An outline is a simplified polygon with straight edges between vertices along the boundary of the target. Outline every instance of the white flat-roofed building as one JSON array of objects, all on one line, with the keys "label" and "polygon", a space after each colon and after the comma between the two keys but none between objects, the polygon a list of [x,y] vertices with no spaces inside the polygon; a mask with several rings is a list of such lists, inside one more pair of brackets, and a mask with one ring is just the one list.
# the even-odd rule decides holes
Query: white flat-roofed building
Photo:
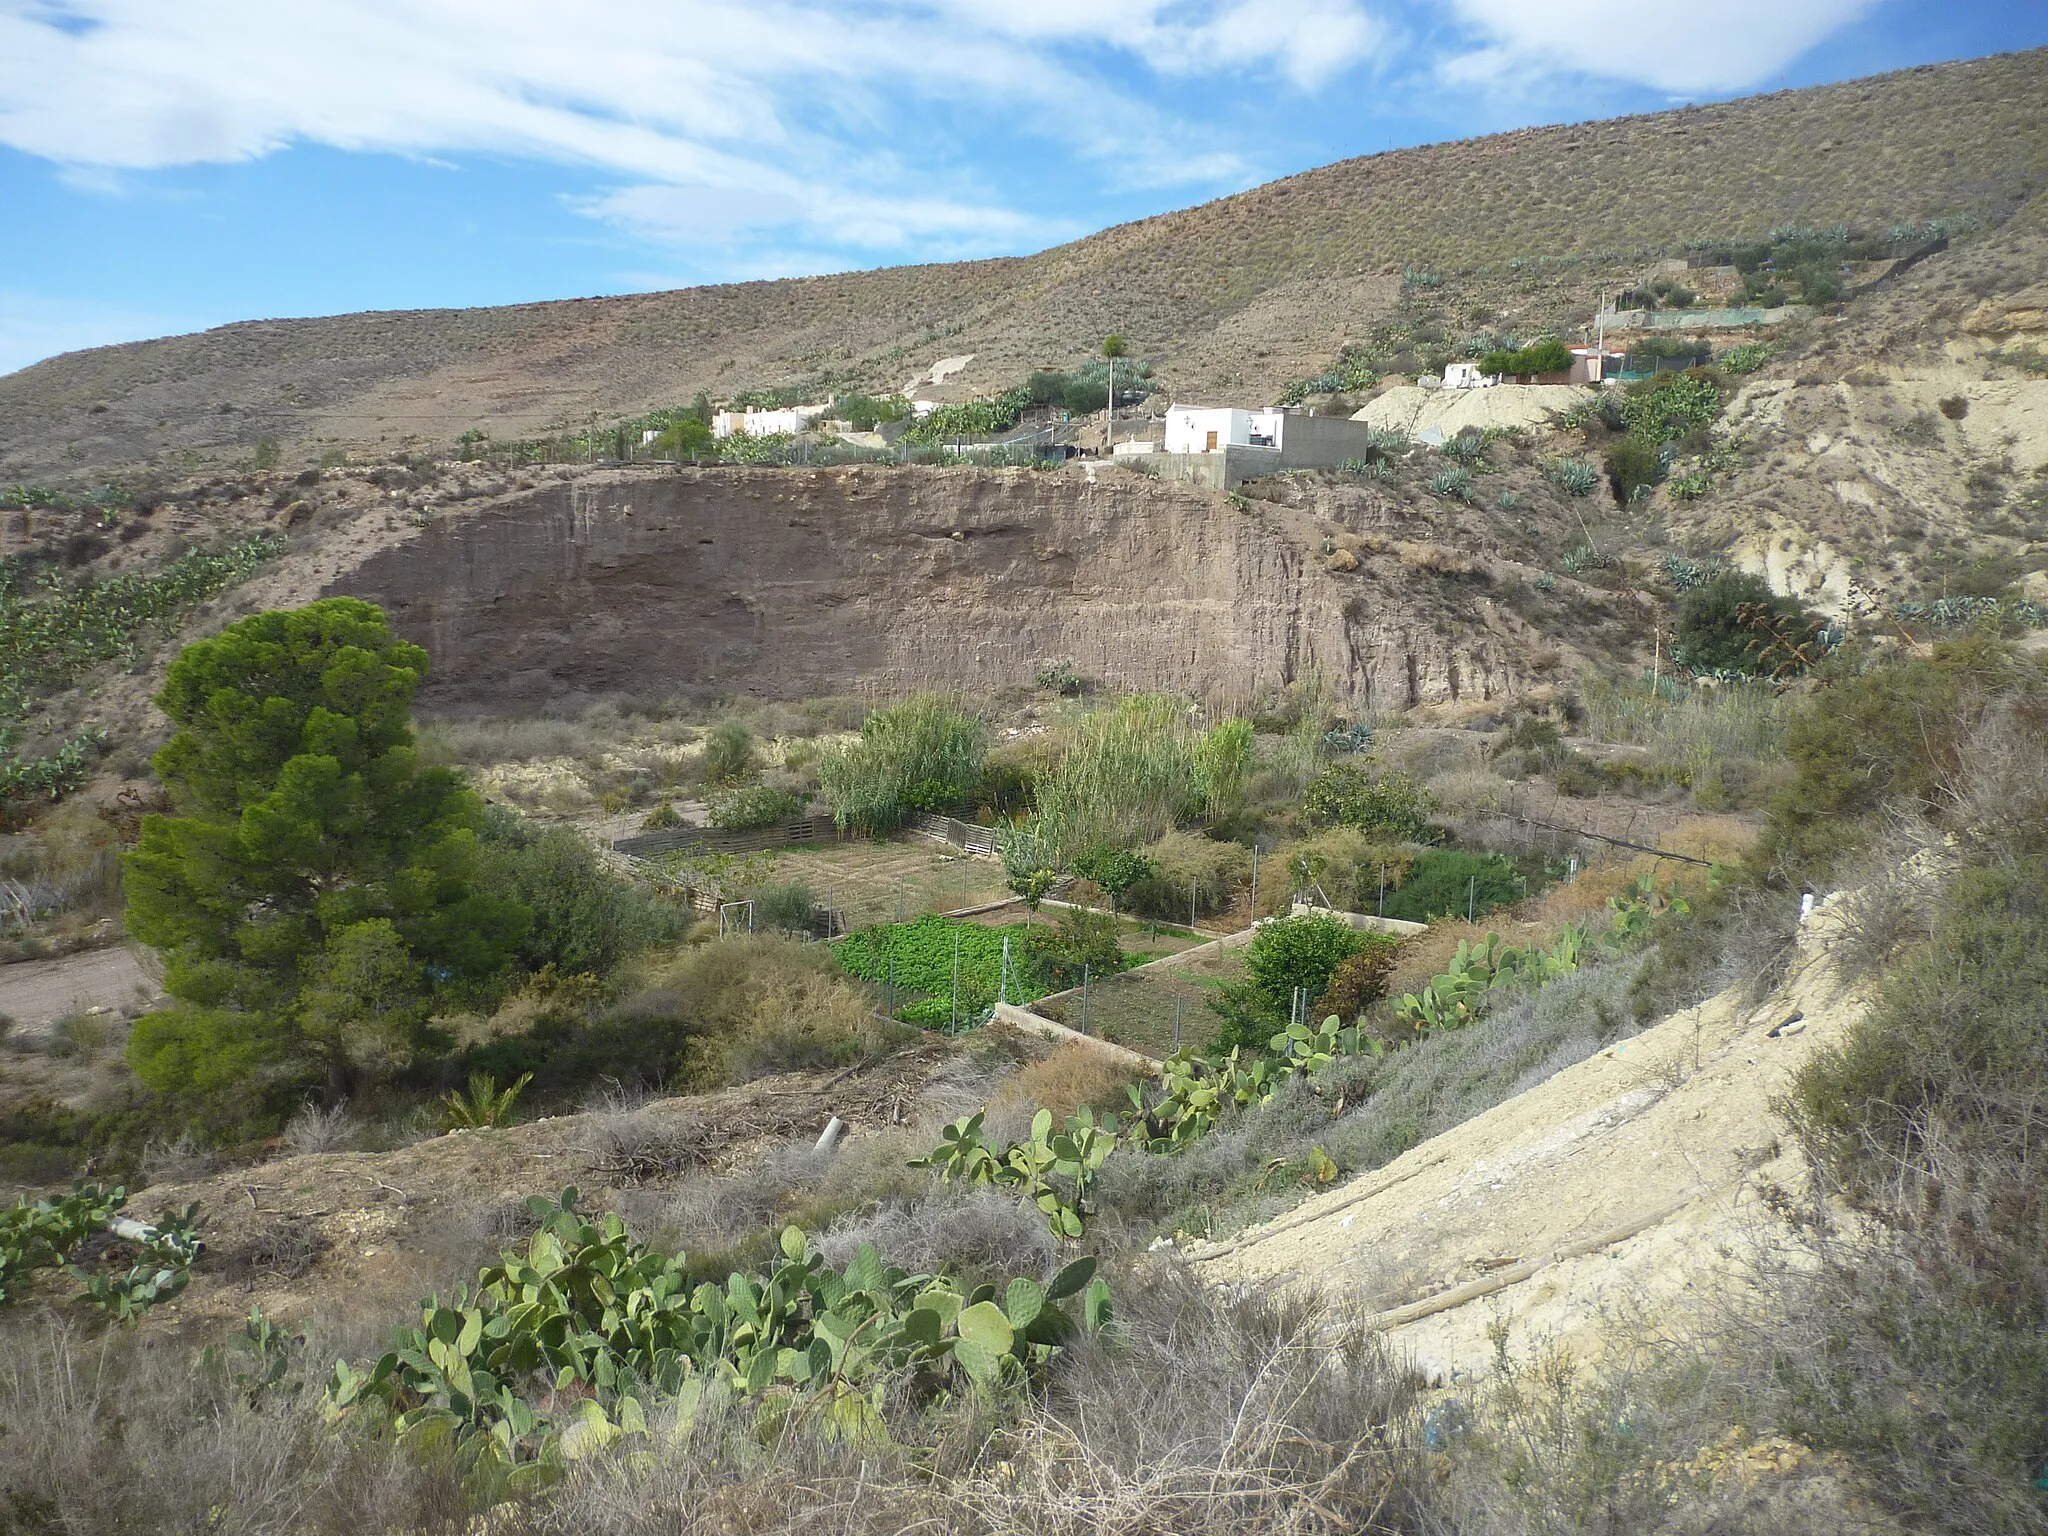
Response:
[{"label": "white flat-roofed building", "polygon": [[1233,447],[1280,448],[1285,413],[1279,409],[1255,410],[1236,408],[1194,408],[1171,405],[1166,418],[1163,452],[1172,453],[1194,453],[1217,452]]},{"label": "white flat-roofed building", "polygon": [[828,403],[769,410],[720,411],[712,417],[713,438],[722,439],[738,434],[754,437],[777,435],[793,435],[806,430],[813,419],[830,410]]}]

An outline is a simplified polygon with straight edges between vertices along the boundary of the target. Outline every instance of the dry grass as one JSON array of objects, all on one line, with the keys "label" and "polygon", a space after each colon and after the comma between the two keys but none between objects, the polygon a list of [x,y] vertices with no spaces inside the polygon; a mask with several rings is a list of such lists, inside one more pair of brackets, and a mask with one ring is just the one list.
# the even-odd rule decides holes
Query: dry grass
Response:
[{"label": "dry grass", "polygon": [[191,1347],[168,1339],[115,1332],[93,1338],[48,1318],[11,1321],[0,1349],[0,1512],[0,1529],[53,1536],[92,1536],[117,1531],[266,1536],[404,1530],[426,1533],[459,1530],[469,1503],[453,1473],[394,1454],[389,1444],[326,1426],[318,1410],[318,1383],[331,1363],[333,1346],[316,1342],[298,1350],[286,1387],[252,1403],[229,1382],[194,1369]]},{"label": "dry grass", "polygon": [[1030,1063],[1002,1085],[991,1108],[1009,1109],[1019,1106],[1050,1109],[1060,1121],[1085,1105],[1100,1109],[1117,1109],[1127,1106],[1125,1087],[1135,1080],[1130,1069],[1093,1046],[1070,1041],[1041,1061]]}]

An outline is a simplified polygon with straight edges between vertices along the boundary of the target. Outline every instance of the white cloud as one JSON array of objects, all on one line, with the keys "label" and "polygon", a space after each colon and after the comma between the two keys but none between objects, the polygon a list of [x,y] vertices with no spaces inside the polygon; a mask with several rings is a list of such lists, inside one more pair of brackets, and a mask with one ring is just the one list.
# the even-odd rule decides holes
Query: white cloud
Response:
[{"label": "white cloud", "polygon": [[1766,81],[1820,41],[1874,9],[1878,0],[1725,0],[1708,10],[1671,4],[1666,0],[1454,0],[1456,13],[1485,39],[1487,45],[1446,61],[1445,77],[1463,82],[1509,81],[1516,71],[1531,68],[1598,76],[1640,84],[1681,97],[1740,91]]},{"label": "white cloud", "polygon": [[[623,184],[573,207],[644,236],[695,245],[783,229],[800,242],[893,251],[922,240],[964,250],[1005,248],[1048,231],[1008,209],[971,162],[974,151],[1033,135],[1155,181],[1201,181],[1243,161],[1202,124],[1166,123],[1112,77],[1264,75],[1312,91],[1368,57],[1384,35],[1359,0],[1136,0],[1122,4],[963,0],[601,0],[571,9],[537,0],[73,0],[0,3],[0,142],[58,163],[75,185],[118,185],[118,173],[256,158],[297,142],[425,157],[494,153],[594,168]],[[1105,124],[1147,122],[1152,149],[1131,156]]]}]

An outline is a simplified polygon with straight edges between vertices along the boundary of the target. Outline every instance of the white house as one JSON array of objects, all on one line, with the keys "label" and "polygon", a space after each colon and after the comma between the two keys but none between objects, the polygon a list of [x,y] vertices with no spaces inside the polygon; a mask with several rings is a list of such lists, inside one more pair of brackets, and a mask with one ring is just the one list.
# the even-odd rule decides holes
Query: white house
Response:
[{"label": "white house", "polygon": [[1442,389],[1455,390],[1490,387],[1500,382],[1499,376],[1483,374],[1476,362],[1465,361],[1449,363],[1444,369],[1442,377]]},{"label": "white house", "polygon": [[828,403],[773,410],[748,409],[742,412],[729,410],[716,413],[712,420],[713,438],[722,439],[741,433],[751,437],[797,434],[807,429],[811,420],[826,413],[830,408]]},{"label": "white house", "polygon": [[1277,408],[1259,411],[1234,408],[1190,408],[1170,406],[1166,419],[1163,448],[1167,454],[1221,452],[1230,447],[1280,448],[1285,413]]}]

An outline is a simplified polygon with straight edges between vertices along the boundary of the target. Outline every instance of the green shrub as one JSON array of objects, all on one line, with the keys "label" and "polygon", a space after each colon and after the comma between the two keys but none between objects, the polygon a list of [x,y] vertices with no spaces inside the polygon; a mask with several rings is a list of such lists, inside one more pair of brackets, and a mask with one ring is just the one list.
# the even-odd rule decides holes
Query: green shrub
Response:
[{"label": "green shrub", "polygon": [[1496,854],[1480,855],[1449,849],[1426,849],[1419,853],[1407,879],[1387,896],[1386,916],[1411,921],[1427,921],[1441,917],[1465,918],[1469,911],[1476,917],[1521,898],[1523,878],[1512,862]]},{"label": "green shrub", "polygon": [[606,870],[585,838],[565,826],[537,827],[502,807],[487,807],[482,823],[477,879],[480,889],[530,910],[533,919],[515,955],[518,968],[535,973],[551,966],[558,974],[607,976],[629,955],[678,938],[689,922],[687,909],[659,897],[644,885],[620,879]]},{"label": "green shrub", "polygon": [[1797,599],[1774,594],[1762,578],[1746,572],[1726,571],[1684,593],[1680,599],[1671,656],[1675,662],[1698,674],[1760,675],[1764,670],[1760,654],[1762,647],[1759,629],[1744,616],[1762,609],[1800,625],[1808,619]]},{"label": "green shrub", "polygon": [[1843,296],[1843,289],[1839,277],[1830,265],[1814,263],[1799,268],[1794,274],[1799,284],[1802,303],[1819,306],[1837,303]]},{"label": "green shrub", "polygon": [[1060,400],[1065,409],[1076,414],[1088,414],[1105,409],[1108,403],[1108,384],[1106,379],[1100,382],[1083,379],[1072,379],[1065,385]]},{"label": "green shrub", "polygon": [[1769,803],[1765,831],[1754,856],[1758,870],[1776,881],[1813,879],[1866,843],[1880,811],[1893,802],[1924,815],[1940,813],[1944,787],[1958,776],[1965,742],[1978,719],[2002,697],[2038,697],[2044,686],[2038,664],[2021,662],[2000,641],[1973,636],[1936,645],[1927,658],[1892,660],[1852,654],[1836,658],[1786,724],[1785,752],[1794,778]]},{"label": "green shrub", "polygon": [[[1867,1227],[1854,1249],[1824,1269],[1818,1295],[1797,1298],[1807,1308],[1824,1307],[1825,1341],[1812,1357],[1826,1367],[1779,1372],[1786,1428],[1811,1444],[1840,1449],[1881,1478],[1882,1496],[1918,1527],[1959,1531],[2038,1530],[2047,1511],[2038,1479],[2048,1447],[2048,1198],[2044,1198],[2039,1151],[2048,1122],[2048,868],[2038,824],[1970,850],[1983,862],[1952,875],[1935,903],[1930,934],[1902,955],[1887,956],[1878,998],[1836,1047],[1818,1051],[1795,1076],[1788,1106],[1804,1148],[1831,1185],[1859,1206]],[[2037,731],[2030,747],[2036,776],[2046,765]]]},{"label": "green shrub", "polygon": [[1027,925],[1022,936],[1022,959],[1050,989],[1061,990],[1082,985],[1085,976],[1100,980],[1122,969],[1125,959],[1119,945],[1119,925],[1113,916],[1070,908],[1060,911],[1056,923]]},{"label": "green shrub", "polygon": [[1371,761],[1333,764],[1323,770],[1307,785],[1302,802],[1303,819],[1312,827],[1346,826],[1400,840],[1418,840],[1427,834],[1428,818],[1435,808],[1433,797],[1409,775]]},{"label": "green shrub", "polygon": [[871,715],[864,721],[858,743],[826,753],[819,765],[820,784],[841,828],[872,834],[891,832],[916,812],[948,812],[971,797],[978,782],[986,746],[985,726],[937,694],[922,694]]},{"label": "green shrub", "polygon": [[1655,446],[1631,435],[1611,444],[1603,452],[1603,462],[1616,502],[1626,505],[1655,486],[1662,473],[1663,466],[1660,454]]},{"label": "green shrub", "polygon": [[702,774],[706,783],[713,786],[737,785],[748,781],[758,772],[759,760],[753,734],[738,720],[726,720],[715,727],[706,737],[702,759]]},{"label": "green shrub", "polygon": [[765,784],[717,789],[708,798],[708,823],[714,828],[727,831],[747,831],[778,825],[801,814],[808,803],[806,797],[789,789]]},{"label": "green shrub", "polygon": [[824,910],[813,890],[802,881],[789,881],[764,887],[753,893],[755,923],[758,930],[799,934],[808,934],[819,928],[825,917]]}]

